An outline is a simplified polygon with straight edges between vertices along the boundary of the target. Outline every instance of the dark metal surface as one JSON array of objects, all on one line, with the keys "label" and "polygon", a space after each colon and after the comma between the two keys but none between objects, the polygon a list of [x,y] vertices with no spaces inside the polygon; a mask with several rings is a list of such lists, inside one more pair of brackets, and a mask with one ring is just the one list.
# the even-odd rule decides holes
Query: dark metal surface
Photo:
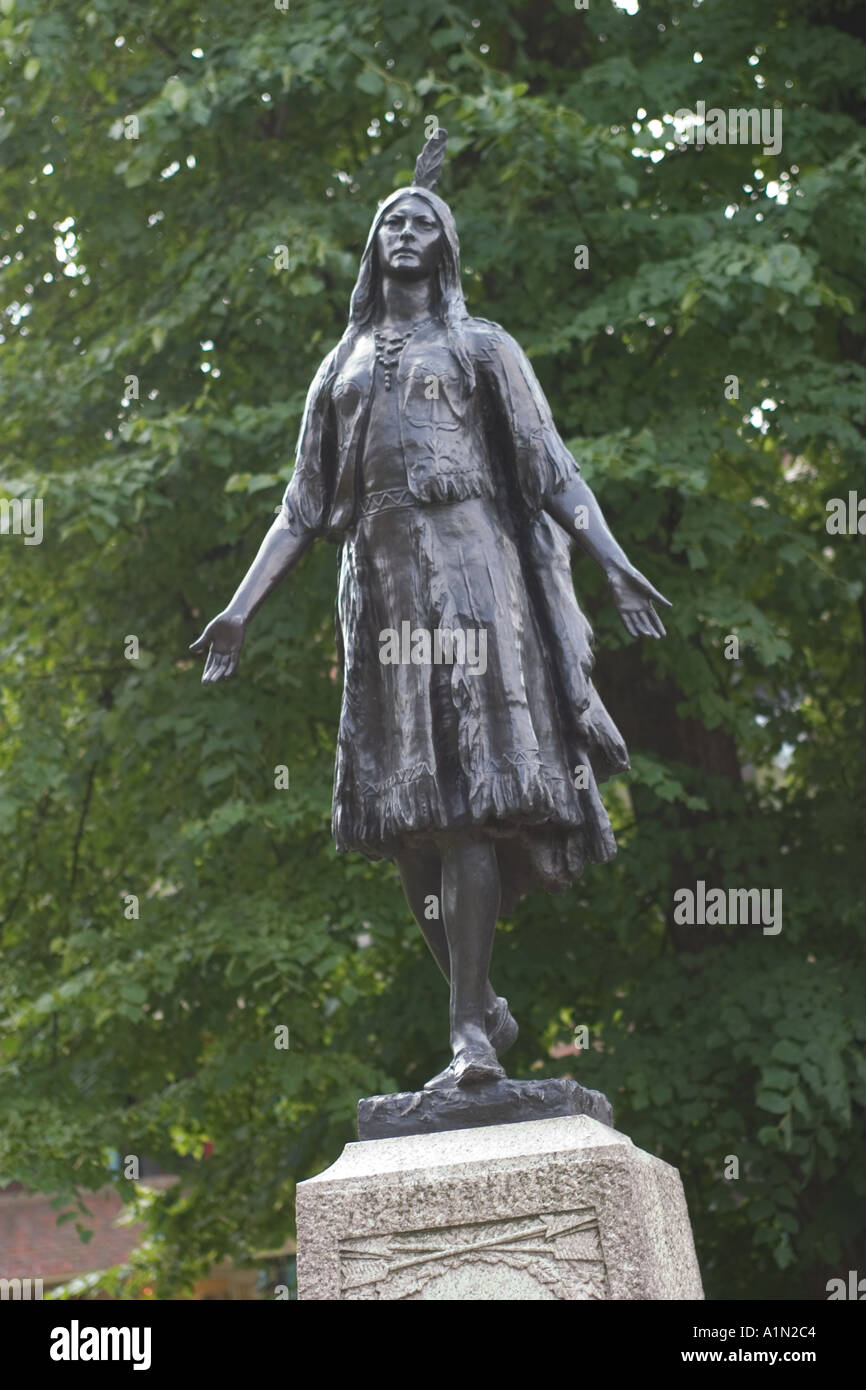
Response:
[{"label": "dark metal surface", "polygon": [[353,293],[347,330],[320,366],[307,396],[293,473],[279,514],[229,606],[209,624],[192,649],[206,654],[203,683],[224,681],[236,671],[247,625],[263,601],[318,536],[340,545],[339,634],[344,680],[334,785],[333,832],[338,849],[396,862],[410,908],[450,986],[451,1063],[428,1087],[460,1086],[467,1094],[506,1075],[496,1058],[514,1041],[516,1026],[487,979],[497,915],[530,888],[565,889],[578,879],[586,865],[610,860],[617,848],[597,784],[628,766],[626,749],[592,682],[591,632],[574,594],[569,555],[575,543],[603,568],[624,625],[633,637],[665,635],[652,601],[668,603],[631,564],[607,527],[591,489],[556,430],[548,404],[526,354],[503,327],[468,314],[463,298],[457,230],[449,206],[433,191],[444,153],[444,131],[430,139],[416,166],[416,183],[385,198],[373,220]]},{"label": "dark metal surface", "polygon": [[359,1140],[370,1140],[581,1115],[586,1115],[609,1126],[613,1125],[612,1109],[606,1097],[597,1091],[586,1089],[572,1079],[553,1079],[521,1081],[507,1079],[471,1089],[456,1085],[444,1090],[399,1093],[365,1098],[359,1101],[357,1120]]}]

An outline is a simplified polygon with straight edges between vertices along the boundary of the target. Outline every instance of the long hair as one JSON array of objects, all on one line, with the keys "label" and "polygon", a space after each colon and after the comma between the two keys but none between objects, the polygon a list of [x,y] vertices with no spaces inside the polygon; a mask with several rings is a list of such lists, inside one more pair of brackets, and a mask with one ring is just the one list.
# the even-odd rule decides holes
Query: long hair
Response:
[{"label": "long hair", "polygon": [[453,214],[445,201],[429,189],[414,184],[396,189],[380,204],[372,222],[360,264],[357,280],[350,299],[349,322],[338,347],[335,365],[336,371],[348,355],[359,334],[370,325],[376,308],[381,274],[378,255],[377,236],[383,218],[396,202],[410,196],[420,197],[428,203],[443,233],[441,258],[436,271],[436,300],[435,310],[442,319],[446,329],[448,342],[464,373],[469,391],[475,387],[475,371],[465,341],[463,326],[468,318],[461,281],[459,240]]}]

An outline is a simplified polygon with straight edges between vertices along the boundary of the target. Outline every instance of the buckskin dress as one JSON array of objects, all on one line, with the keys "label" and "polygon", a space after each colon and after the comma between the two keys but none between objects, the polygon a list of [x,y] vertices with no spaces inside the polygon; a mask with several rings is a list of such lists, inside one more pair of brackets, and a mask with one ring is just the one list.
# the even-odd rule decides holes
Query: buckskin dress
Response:
[{"label": "buckskin dress", "polygon": [[[344,682],[335,771],[332,827],[337,848],[380,860],[450,829],[495,840],[506,911],[532,886],[561,891],[579,877],[586,863],[604,863],[617,849],[597,783],[629,766],[623,742],[591,683],[591,631],[575,599],[570,566],[570,539],[543,509],[545,497],[563,488],[580,470],[555,430],[548,404],[522,349],[502,328],[483,319],[466,318],[456,330],[435,317],[416,328],[401,352],[387,391],[371,328],[347,335],[323,363],[308,393],[293,476],[282,503],[285,522],[340,544],[338,615]],[[485,633],[486,670],[464,662],[383,662],[383,633],[408,631]]]}]

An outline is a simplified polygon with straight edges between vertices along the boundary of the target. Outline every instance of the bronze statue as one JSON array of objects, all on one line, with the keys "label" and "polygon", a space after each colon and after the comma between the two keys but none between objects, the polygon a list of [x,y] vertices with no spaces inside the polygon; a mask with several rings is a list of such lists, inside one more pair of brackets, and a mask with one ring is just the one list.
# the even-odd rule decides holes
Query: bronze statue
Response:
[{"label": "bronze statue", "polygon": [[424,1087],[474,1086],[506,1077],[498,1058],[516,1039],[518,1025],[487,979],[497,916],[533,885],[559,891],[580,877],[585,864],[609,861],[617,848],[597,783],[628,766],[626,747],[591,683],[591,631],[576,602],[569,565],[572,539],[603,567],[623,623],[631,636],[661,637],[665,630],[651,602],[669,603],[626,558],[555,427],[548,404],[522,348],[499,325],[467,314],[461,284],[458,237],[450,208],[434,191],[447,139],[441,130],[425,144],[411,185],[389,194],[373,218],[343,337],[321,364],[308,393],[293,472],[280,512],[229,606],[210,622],[191,650],[207,653],[203,683],[228,679],[237,668],[247,623],[319,535],[341,546],[338,612],[344,683],[333,796],[333,831],[337,848],[397,863],[407,902],[450,988],[451,1063]]}]

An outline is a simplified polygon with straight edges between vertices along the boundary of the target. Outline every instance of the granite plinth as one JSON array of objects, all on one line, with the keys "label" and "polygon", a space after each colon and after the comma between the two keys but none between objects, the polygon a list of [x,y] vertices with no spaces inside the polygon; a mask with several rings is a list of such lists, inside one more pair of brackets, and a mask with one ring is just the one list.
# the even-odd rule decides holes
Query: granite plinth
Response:
[{"label": "granite plinth", "polygon": [[586,1115],[350,1143],[334,1166],[297,1186],[299,1298],[303,1300],[486,1301],[691,1300],[704,1297],[683,1190],[677,1169],[634,1146],[628,1137]]}]

